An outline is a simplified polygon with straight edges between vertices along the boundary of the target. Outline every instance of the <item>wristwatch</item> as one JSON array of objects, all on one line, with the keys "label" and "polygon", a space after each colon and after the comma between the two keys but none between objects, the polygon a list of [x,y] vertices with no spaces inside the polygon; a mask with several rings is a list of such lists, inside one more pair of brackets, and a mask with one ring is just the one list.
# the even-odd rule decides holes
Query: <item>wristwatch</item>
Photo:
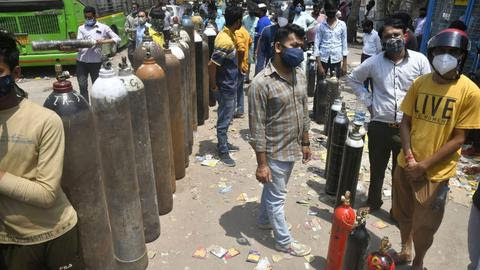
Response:
[{"label": "wristwatch", "polygon": [[301,146],[310,146],[310,142],[309,141],[307,142],[303,142],[302,141]]}]

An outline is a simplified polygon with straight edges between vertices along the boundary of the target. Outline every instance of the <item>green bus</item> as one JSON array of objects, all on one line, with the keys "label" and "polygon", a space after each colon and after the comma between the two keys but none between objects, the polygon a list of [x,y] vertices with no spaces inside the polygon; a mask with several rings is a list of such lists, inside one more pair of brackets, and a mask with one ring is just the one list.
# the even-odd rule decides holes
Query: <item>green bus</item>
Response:
[{"label": "green bus", "polygon": [[61,64],[68,65],[76,64],[76,52],[67,52],[55,50],[45,51],[32,51],[31,41],[40,41],[57,40],[76,39],[77,31],[79,26],[84,23],[83,9],[87,5],[95,7],[97,11],[97,20],[111,27],[112,30],[120,36],[122,40],[120,44],[108,48],[104,48],[104,52],[109,54],[116,53],[118,46],[125,46],[127,39],[124,28],[128,1],[112,0],[0,0],[0,30],[5,30],[14,34],[18,41],[21,54],[20,57],[20,65],[24,67],[33,66],[43,66],[54,65],[58,60]]}]

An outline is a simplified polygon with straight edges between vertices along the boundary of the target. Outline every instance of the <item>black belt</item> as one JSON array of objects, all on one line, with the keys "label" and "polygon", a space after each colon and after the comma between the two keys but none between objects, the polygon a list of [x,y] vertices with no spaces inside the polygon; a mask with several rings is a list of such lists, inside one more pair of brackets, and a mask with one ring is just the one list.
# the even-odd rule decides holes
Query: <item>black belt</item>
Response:
[{"label": "black belt", "polygon": [[399,123],[388,123],[377,121],[373,121],[369,123],[369,127],[373,126],[384,127],[393,128],[397,128],[398,130],[399,126]]}]

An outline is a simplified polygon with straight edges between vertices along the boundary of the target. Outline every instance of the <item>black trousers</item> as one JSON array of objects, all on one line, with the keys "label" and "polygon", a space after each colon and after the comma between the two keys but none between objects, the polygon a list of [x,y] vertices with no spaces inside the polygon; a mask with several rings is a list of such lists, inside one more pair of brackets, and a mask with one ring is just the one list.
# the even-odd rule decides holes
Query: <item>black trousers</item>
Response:
[{"label": "black trousers", "polygon": [[78,82],[80,90],[80,94],[89,102],[88,86],[88,76],[90,75],[91,80],[92,84],[93,84],[98,77],[99,75],[99,71],[102,63],[87,63],[79,61],[77,61],[76,69],[77,77]]},{"label": "black trousers", "polygon": [[335,63],[331,63],[331,59],[329,57],[328,63],[322,61],[322,66],[325,72],[325,74],[326,76],[329,70],[330,72],[330,77],[334,76],[333,75],[333,70],[335,73],[335,75],[338,79],[341,75],[341,62]]},{"label": "black trousers", "polygon": [[368,195],[368,205],[374,209],[378,208],[383,204],[382,197],[382,190],[386,169],[391,156],[392,156],[392,177],[393,175],[393,171],[397,164],[397,157],[401,149],[401,145],[399,133],[399,128],[391,126],[390,124],[376,121],[372,121],[368,127],[368,143],[370,167],[370,183]]},{"label": "black trousers", "polygon": [[76,270],[84,270],[84,265],[80,250],[80,245],[78,237],[78,225],[59,237],[44,243],[29,245],[0,244],[0,269],[5,270],[57,270],[61,269]]},{"label": "black trousers", "polygon": [[128,41],[127,50],[127,56],[130,63],[133,67],[133,55],[135,51],[136,47],[136,42],[134,40],[130,40]]}]

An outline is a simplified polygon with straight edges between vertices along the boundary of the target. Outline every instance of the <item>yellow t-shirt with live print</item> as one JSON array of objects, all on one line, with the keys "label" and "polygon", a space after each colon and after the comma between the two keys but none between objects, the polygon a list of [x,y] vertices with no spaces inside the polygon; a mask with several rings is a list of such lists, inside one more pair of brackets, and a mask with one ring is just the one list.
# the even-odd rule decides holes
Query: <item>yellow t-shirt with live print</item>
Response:
[{"label": "yellow t-shirt with live print", "polygon": [[[446,144],[453,133],[454,129],[476,129],[480,128],[480,89],[469,79],[462,74],[457,81],[447,84],[438,84],[432,80],[433,72],[422,76],[416,79],[410,88],[401,105],[400,110],[405,114],[412,117],[410,134],[411,148],[416,161],[421,161],[430,157]],[[439,162],[427,170],[427,178],[432,181],[436,182],[446,180],[456,175],[456,164],[460,156],[460,149],[449,157],[444,160]],[[406,167],[405,156],[402,149],[397,159],[400,167]]]}]

